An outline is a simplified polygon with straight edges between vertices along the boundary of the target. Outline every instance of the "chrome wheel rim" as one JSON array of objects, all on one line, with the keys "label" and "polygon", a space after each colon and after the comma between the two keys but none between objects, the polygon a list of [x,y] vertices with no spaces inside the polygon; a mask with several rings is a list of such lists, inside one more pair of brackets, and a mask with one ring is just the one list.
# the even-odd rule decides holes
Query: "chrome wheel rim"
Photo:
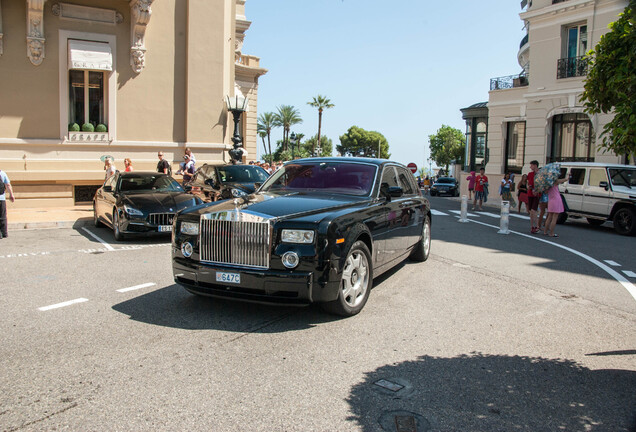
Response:
[{"label": "chrome wheel rim", "polygon": [[351,307],[357,307],[363,300],[367,291],[369,283],[369,272],[367,256],[361,250],[356,250],[348,256],[343,270],[342,279],[342,296],[347,305]]}]

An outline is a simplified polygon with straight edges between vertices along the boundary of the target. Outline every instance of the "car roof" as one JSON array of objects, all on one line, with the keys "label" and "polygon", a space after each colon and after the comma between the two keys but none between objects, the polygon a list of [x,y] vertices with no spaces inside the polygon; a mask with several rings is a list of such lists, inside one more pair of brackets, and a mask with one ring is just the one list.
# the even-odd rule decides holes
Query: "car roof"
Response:
[{"label": "car roof", "polygon": [[167,176],[167,174],[156,172],[158,171],[135,171],[125,172],[119,171],[120,176],[124,177],[145,176],[149,176],[162,175]]},{"label": "car roof", "polygon": [[346,157],[341,156],[337,157],[319,157],[299,159],[287,162],[285,163],[304,163],[327,162],[332,162],[355,163],[363,163],[381,166],[388,164],[393,164],[403,166],[405,166],[401,163],[385,159],[372,158],[366,157]]}]

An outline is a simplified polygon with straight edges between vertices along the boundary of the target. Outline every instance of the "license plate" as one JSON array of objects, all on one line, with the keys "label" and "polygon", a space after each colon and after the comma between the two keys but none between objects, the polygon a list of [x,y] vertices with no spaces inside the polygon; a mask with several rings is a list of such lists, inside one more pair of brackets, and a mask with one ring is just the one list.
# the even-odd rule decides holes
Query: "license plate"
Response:
[{"label": "license plate", "polygon": [[240,284],[240,274],[238,273],[216,272],[216,281],[219,282],[229,283],[236,284]]},{"label": "license plate", "polygon": [[172,230],[172,225],[162,225],[158,226],[158,232],[171,232]]}]

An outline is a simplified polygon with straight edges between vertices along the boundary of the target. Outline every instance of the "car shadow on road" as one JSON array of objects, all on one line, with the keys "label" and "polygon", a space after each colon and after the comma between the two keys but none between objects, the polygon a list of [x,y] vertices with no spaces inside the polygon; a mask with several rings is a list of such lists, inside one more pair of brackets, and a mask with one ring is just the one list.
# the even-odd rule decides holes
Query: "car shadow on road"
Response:
[{"label": "car shadow on road", "polygon": [[126,236],[124,240],[120,241],[115,240],[112,229],[104,227],[96,227],[91,224],[82,224],[76,223],[73,227],[77,232],[91,242],[97,244],[102,244],[96,237],[114,247],[126,246],[128,247],[154,245],[157,244],[166,244],[170,243],[171,239],[170,235],[162,234],[147,235],[141,234],[130,234]]},{"label": "car shadow on road", "polygon": [[571,360],[473,353],[449,358],[424,355],[415,360],[383,366],[367,373],[362,381],[353,387],[347,400],[353,414],[348,420],[356,423],[361,431],[395,430],[398,424],[415,426],[404,430],[523,431],[636,431],[636,372],[627,370],[591,370]]}]

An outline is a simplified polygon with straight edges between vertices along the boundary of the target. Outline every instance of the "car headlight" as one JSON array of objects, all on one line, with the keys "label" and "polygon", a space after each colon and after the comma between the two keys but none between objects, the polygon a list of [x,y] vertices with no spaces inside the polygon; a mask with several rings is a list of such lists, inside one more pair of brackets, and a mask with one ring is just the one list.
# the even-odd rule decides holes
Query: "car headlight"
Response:
[{"label": "car headlight", "polygon": [[182,234],[191,235],[198,235],[199,233],[199,223],[197,222],[182,222],[180,227],[180,231]]},{"label": "car headlight", "polygon": [[143,212],[126,204],[124,206],[124,210],[128,215],[135,216],[144,216]]},{"label": "car headlight", "polygon": [[231,190],[233,198],[234,197],[240,197],[248,195],[243,191],[239,189],[234,189],[234,188]]},{"label": "car headlight", "polygon": [[282,229],[281,238],[282,242],[289,243],[294,243],[309,244],[313,243],[314,239],[314,231],[310,230]]}]

